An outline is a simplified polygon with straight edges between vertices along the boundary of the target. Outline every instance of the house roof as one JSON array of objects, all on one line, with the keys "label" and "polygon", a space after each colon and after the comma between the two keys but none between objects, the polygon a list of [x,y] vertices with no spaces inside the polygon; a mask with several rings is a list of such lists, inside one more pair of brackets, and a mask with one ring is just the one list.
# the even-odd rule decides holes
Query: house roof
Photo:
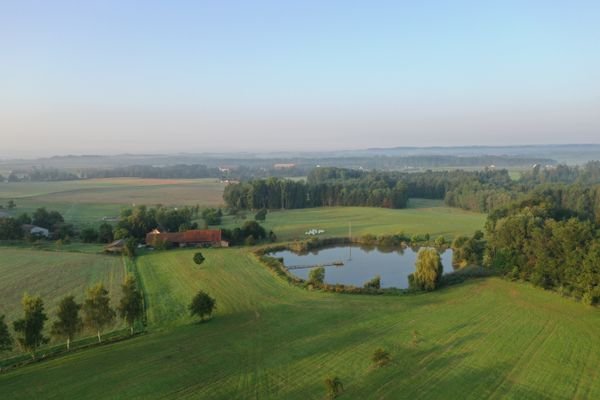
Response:
[{"label": "house roof", "polygon": [[175,243],[206,243],[221,242],[221,230],[187,230],[189,231],[170,233],[159,233],[151,232],[147,234],[146,241],[148,243],[157,239]]},{"label": "house roof", "polygon": [[106,245],[105,247],[107,248],[118,247],[124,247],[125,243],[125,240],[123,239],[118,239],[120,240],[116,240],[111,243]]}]

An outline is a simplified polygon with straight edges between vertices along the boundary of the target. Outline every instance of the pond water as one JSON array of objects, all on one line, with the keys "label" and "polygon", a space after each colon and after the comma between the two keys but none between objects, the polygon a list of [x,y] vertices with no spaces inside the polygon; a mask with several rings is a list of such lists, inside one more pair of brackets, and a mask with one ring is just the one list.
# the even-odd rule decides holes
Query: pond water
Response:
[{"label": "pond water", "polygon": [[[297,266],[305,266],[324,265],[325,271],[325,282],[329,284],[342,284],[362,287],[364,283],[380,274],[382,288],[408,288],[408,275],[414,272],[417,253],[410,248],[385,251],[380,249],[355,246],[340,246],[338,247],[324,248],[300,255],[288,250],[271,253],[270,255],[277,258],[283,258],[284,265],[289,268],[291,273],[300,278],[307,280],[311,268],[293,268]],[[452,250],[449,249],[440,254],[445,273],[452,272]],[[327,265],[339,261],[343,262],[343,266]]]}]

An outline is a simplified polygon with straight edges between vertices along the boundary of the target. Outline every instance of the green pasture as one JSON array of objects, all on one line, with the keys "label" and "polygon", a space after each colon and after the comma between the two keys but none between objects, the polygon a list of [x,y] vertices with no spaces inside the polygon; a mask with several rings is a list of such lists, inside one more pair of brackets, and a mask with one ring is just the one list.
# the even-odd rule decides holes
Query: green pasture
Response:
[{"label": "green pasture", "polygon": [[[203,249],[207,261],[199,267],[192,262],[193,249],[146,253],[137,259],[137,269],[147,297],[149,324],[147,335],[120,343],[99,347],[17,369],[0,375],[0,393],[11,399],[49,398],[110,399],[324,399],[323,379],[337,375],[346,388],[340,399],[507,399],[600,399],[600,335],[600,315],[597,310],[530,286],[492,278],[473,281],[434,292],[417,295],[389,296],[368,296],[311,292],[291,286],[274,276],[245,249]],[[217,309],[213,319],[200,325],[188,317],[186,307],[197,289],[204,289],[217,299]],[[379,346],[390,352],[392,363],[378,370],[372,367],[370,357]]]},{"label": "green pasture", "polygon": [[0,314],[5,314],[7,321],[11,322],[20,317],[22,313],[21,300],[24,293],[41,296],[44,301],[46,312],[50,321],[54,319],[57,305],[64,296],[73,294],[80,303],[83,299],[87,288],[99,282],[103,282],[110,293],[113,306],[117,305],[121,295],[121,288],[126,272],[125,267],[120,257],[96,254],[61,251],[47,251],[32,249],[7,247],[3,246],[0,249]]},{"label": "green pasture", "polygon": [[[353,236],[360,236],[366,234],[392,234],[396,233],[417,234],[429,233],[432,237],[443,236],[449,238],[462,234],[471,234],[478,229],[483,229],[486,218],[485,214],[477,213],[444,206],[441,200],[410,199],[408,208],[396,210],[392,209],[364,207],[326,207],[295,210],[273,211],[268,213],[266,220],[263,224],[267,230],[274,230],[279,240],[307,239],[305,232],[311,229],[321,229],[326,231],[322,236],[328,237],[335,236],[348,236],[350,223]],[[231,228],[242,225],[244,221],[227,215],[224,219],[224,227]],[[248,212],[246,216],[246,220],[254,219],[254,213]]]}]

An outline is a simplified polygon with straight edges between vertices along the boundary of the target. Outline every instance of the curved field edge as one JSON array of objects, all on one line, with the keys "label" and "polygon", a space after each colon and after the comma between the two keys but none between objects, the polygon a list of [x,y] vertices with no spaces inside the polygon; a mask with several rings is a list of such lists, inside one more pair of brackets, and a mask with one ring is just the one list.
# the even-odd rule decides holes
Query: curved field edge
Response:
[{"label": "curved field edge", "polygon": [[[343,398],[361,399],[370,398],[599,398],[600,380],[597,367],[600,361],[600,316],[597,311],[538,289],[493,278],[477,280],[431,293],[413,296],[358,296],[311,292],[294,287],[275,277],[245,249],[205,249],[206,262],[200,268],[191,262],[194,251],[173,251],[145,255],[138,258],[137,267],[148,298],[149,334],[129,341],[74,354],[0,375],[0,389],[11,398],[202,398],[228,399],[243,398],[323,399],[323,378],[334,375],[340,376],[346,390]],[[214,319],[202,324],[194,323],[187,315],[186,305],[197,289],[205,289],[218,300]],[[388,367],[371,369],[370,356],[378,346],[390,351],[393,361]]]}]

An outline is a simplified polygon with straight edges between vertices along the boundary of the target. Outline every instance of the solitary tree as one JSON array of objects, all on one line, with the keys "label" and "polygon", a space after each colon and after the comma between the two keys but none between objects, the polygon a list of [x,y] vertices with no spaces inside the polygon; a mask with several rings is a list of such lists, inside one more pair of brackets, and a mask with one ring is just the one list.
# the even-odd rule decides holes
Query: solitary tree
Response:
[{"label": "solitary tree", "polygon": [[141,292],[138,289],[136,285],[136,280],[132,276],[128,276],[125,282],[122,286],[123,295],[120,301],[120,304],[118,308],[119,316],[126,321],[130,328],[131,336],[134,332],[134,325],[135,321],[141,318],[143,314],[143,300]]},{"label": "solitary tree", "polygon": [[110,299],[108,295],[108,291],[104,288],[103,284],[100,283],[88,289],[86,299],[83,306],[85,324],[96,330],[97,332],[98,341],[101,342],[101,330],[113,322],[116,314],[114,310],[110,306]]},{"label": "solitary tree", "polygon": [[193,261],[198,265],[202,264],[204,262],[205,258],[201,252],[198,252],[194,254]]},{"label": "solitary tree", "polygon": [[215,307],[216,301],[214,298],[210,297],[207,293],[203,291],[199,291],[194,297],[189,307],[192,316],[196,315],[200,317],[201,321],[203,321],[205,316],[210,317]]},{"label": "solitary tree", "polygon": [[5,317],[4,315],[0,315],[0,352],[3,351],[7,351],[12,349],[12,338],[8,329],[8,327],[5,321]]},{"label": "solitary tree", "polygon": [[48,342],[48,338],[43,336],[43,332],[44,324],[47,319],[44,309],[43,300],[39,297],[33,297],[26,294],[23,298],[22,302],[24,313],[23,318],[13,322],[13,328],[20,336],[17,337],[17,341],[23,350],[31,353],[33,359],[35,359],[35,350],[43,344]]},{"label": "solitary tree", "polygon": [[343,391],[343,385],[341,381],[338,377],[334,377],[332,378],[328,378],[324,381],[328,400],[329,399],[334,399],[338,397]]},{"label": "solitary tree", "polygon": [[53,324],[51,333],[55,336],[61,337],[66,339],[66,344],[67,350],[70,350],[70,343],[78,332],[82,331],[83,322],[79,314],[82,305],[75,302],[74,296],[65,296],[59,304],[57,315],[58,319]]},{"label": "solitary tree", "polygon": [[433,248],[422,248],[418,254],[416,262],[416,267],[414,275],[414,284],[419,288],[425,290],[434,290],[438,285],[443,272],[443,268],[439,254],[437,250]]},{"label": "solitary tree", "polygon": [[10,209],[12,209],[16,207],[16,202],[15,204],[14,200],[9,200],[7,204],[7,208]]},{"label": "solitary tree", "polygon": [[309,283],[318,286],[323,284],[325,276],[325,269],[322,267],[317,267],[310,270],[308,280]]}]

